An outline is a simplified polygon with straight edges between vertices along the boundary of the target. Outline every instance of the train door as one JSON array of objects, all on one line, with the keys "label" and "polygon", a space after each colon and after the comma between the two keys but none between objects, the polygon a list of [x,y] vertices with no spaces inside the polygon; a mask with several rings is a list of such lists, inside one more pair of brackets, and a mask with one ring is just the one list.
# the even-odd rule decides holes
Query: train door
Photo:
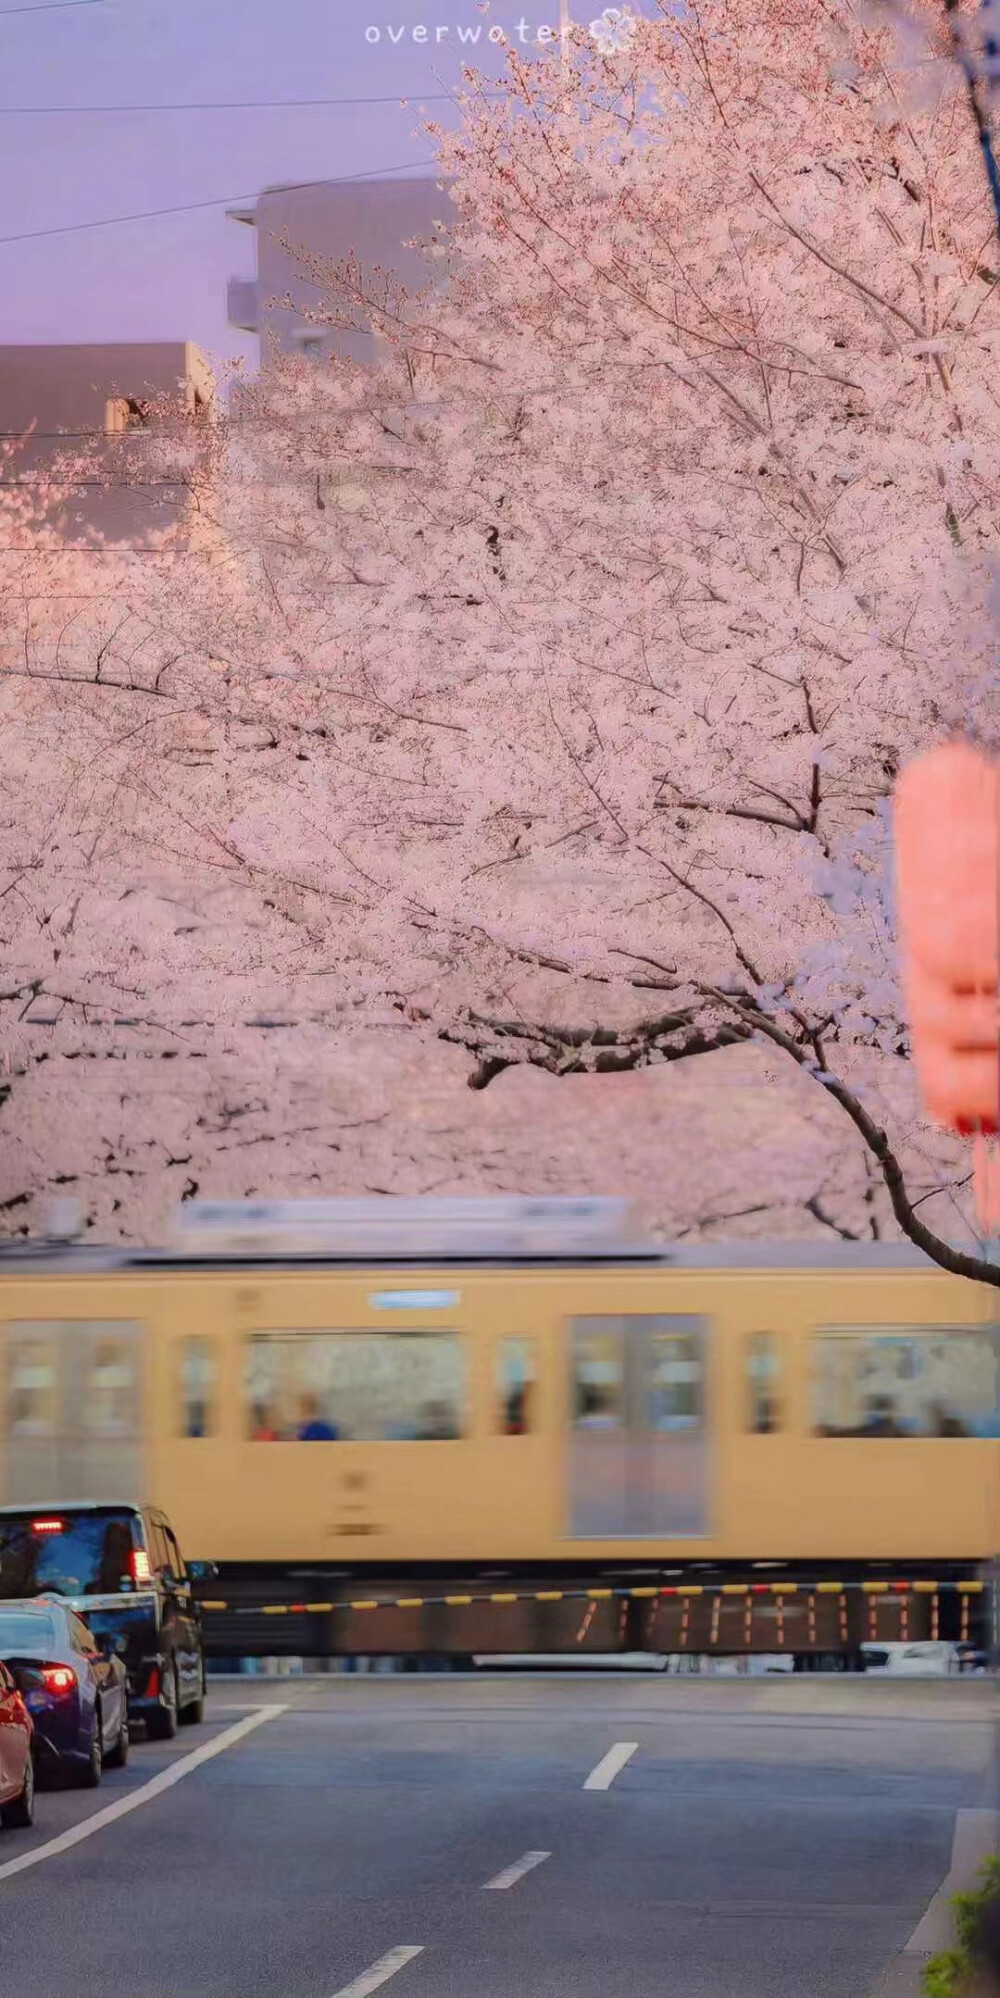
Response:
[{"label": "train door", "polygon": [[705,1320],[692,1316],[654,1315],[638,1317],[586,1317],[572,1321],[570,1347],[569,1531],[576,1538],[665,1538],[704,1534],[708,1529],[708,1475],[705,1397],[707,1330]]},{"label": "train door", "polygon": [[8,1503],[63,1499],[120,1500],[141,1498],[144,1326],[134,1321],[63,1320],[9,1323],[0,1329],[0,1359],[5,1360],[6,1439],[0,1470],[0,1486]]}]

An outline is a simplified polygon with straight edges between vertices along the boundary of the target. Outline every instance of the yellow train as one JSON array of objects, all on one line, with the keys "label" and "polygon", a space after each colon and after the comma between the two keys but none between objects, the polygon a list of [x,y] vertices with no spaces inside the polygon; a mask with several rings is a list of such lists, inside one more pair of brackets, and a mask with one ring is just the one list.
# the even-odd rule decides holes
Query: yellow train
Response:
[{"label": "yellow train", "polygon": [[0,1459],[0,1504],[131,1498],[161,1504],[190,1554],[273,1583],[300,1570],[393,1575],[650,1571],[741,1573],[764,1561],[819,1575],[889,1563],[908,1572],[972,1574],[1000,1548],[1000,1443],[996,1333],[989,1290],[951,1278],[906,1247],[839,1245],[658,1250],[629,1242],[618,1202],[395,1202],[236,1209],[208,1204],[189,1215],[186,1238],[164,1255],[10,1243],[0,1257],[0,1334],[5,1400]]}]

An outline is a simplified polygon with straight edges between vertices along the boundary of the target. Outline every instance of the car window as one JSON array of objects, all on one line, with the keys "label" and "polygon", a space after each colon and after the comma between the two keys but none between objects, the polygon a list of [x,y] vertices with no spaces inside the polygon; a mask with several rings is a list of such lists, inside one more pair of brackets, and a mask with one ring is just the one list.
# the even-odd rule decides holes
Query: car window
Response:
[{"label": "car window", "polygon": [[87,1625],[81,1618],[71,1612],[66,1618],[72,1644],[79,1653],[87,1657],[94,1651],[94,1642],[92,1634]]},{"label": "car window", "polygon": [[164,1530],[168,1550],[169,1564],[172,1572],[176,1579],[183,1581],[186,1577],[186,1572],[175,1535],[167,1526]]},{"label": "car window", "polygon": [[50,1649],[55,1641],[54,1620],[43,1614],[29,1611],[5,1612],[0,1606],[0,1650],[9,1655],[21,1651],[32,1655]]},{"label": "car window", "polygon": [[118,1593],[122,1579],[133,1571],[133,1514],[127,1511],[97,1510],[90,1514],[27,1512],[0,1516],[0,1599],[24,1598],[49,1592],[73,1595]]},{"label": "car window", "polygon": [[147,1527],[151,1565],[154,1573],[161,1575],[170,1565],[169,1552],[165,1535],[161,1526],[155,1518],[150,1518]]}]

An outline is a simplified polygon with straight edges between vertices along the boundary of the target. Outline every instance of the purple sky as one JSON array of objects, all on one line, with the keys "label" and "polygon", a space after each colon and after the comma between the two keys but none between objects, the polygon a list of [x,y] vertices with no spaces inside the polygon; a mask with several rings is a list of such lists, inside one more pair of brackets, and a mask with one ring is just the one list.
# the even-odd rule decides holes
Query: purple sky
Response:
[{"label": "purple sky", "polygon": [[[219,202],[192,212],[0,244],[0,342],[195,339],[217,357],[252,350],[226,323],[226,277],[253,269],[251,233],[225,218],[225,202],[250,197],[267,184],[400,167],[430,157],[426,140],[414,133],[420,96],[458,83],[462,58],[453,34],[458,25],[488,27],[474,0],[98,0],[95,4],[12,11],[18,0],[0,0],[0,161],[0,238],[187,202]],[[244,99],[380,95],[413,103],[301,109],[99,112],[87,107]],[[556,23],[559,0],[494,0],[491,19],[508,28],[519,20]],[[81,106],[63,115],[11,115],[14,107]],[[604,0],[573,0],[573,18],[588,20]],[[437,24],[452,28],[452,44],[434,42]],[[427,25],[428,43],[413,43],[412,28]],[[388,40],[388,25],[406,32],[394,48]],[[366,41],[365,29],[380,27],[380,43]],[[428,107],[444,119],[452,115],[446,103]]]}]

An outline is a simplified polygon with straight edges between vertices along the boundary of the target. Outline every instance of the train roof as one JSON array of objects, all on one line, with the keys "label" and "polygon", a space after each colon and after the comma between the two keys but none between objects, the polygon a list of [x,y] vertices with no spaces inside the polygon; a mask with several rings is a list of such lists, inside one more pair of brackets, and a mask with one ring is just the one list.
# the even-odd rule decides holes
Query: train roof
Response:
[{"label": "train roof", "polygon": [[279,1253],[273,1250],[196,1254],[182,1249],[54,1243],[23,1238],[0,1244],[0,1277],[32,1274],[93,1276],[115,1273],[263,1270],[272,1271],[353,1269],[418,1270],[506,1268],[654,1267],[713,1271],[836,1272],[940,1272],[938,1265],[907,1242],[863,1242],[763,1241],[609,1247],[601,1251],[519,1253],[437,1249],[433,1252],[373,1253],[346,1250],[338,1253]]},{"label": "train roof", "polygon": [[89,1273],[148,1270],[346,1268],[370,1270],[651,1266],[713,1270],[929,1270],[937,1267],[910,1243],[808,1239],[768,1241],[662,1243],[651,1239],[629,1201],[619,1197],[511,1196],[438,1196],[189,1202],[180,1209],[164,1246],[100,1245],[85,1240],[83,1212],[74,1201],[54,1203],[44,1235],[0,1242],[0,1272]]}]

